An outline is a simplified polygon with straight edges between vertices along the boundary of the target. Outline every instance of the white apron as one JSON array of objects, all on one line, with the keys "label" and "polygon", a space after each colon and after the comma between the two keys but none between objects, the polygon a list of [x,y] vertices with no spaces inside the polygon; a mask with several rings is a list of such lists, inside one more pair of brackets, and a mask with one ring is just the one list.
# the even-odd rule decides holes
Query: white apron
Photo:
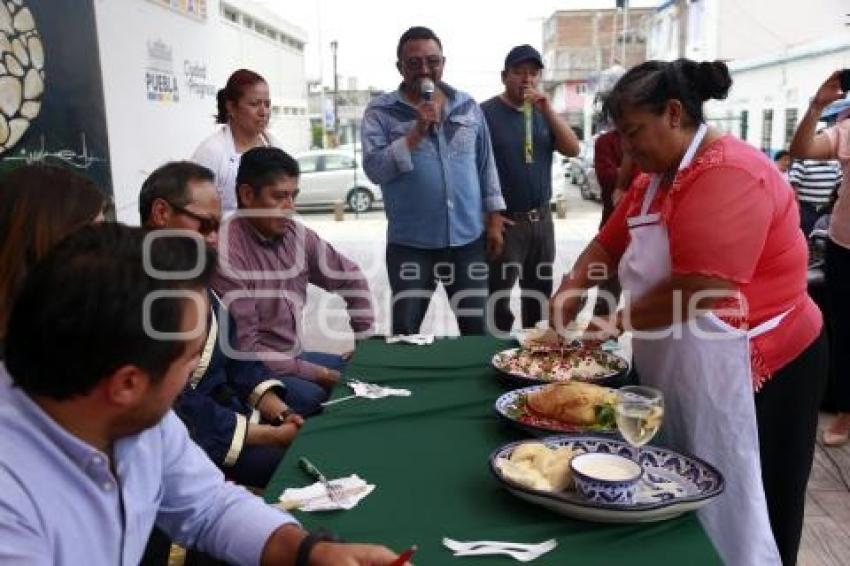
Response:
[{"label": "white apron", "polygon": [[[664,437],[671,447],[697,456],[716,466],[724,475],[726,482],[725,493],[697,513],[698,517],[724,562],[731,566],[763,566],[781,563],[770,525],[761,477],[758,436],[751,373],[749,339],[775,328],[787,313],[782,314],[747,332],[731,327],[712,313],[707,313],[690,322],[701,330],[715,334],[711,340],[698,336],[687,321],[665,330],[666,337],[633,337],[634,362],[643,383],[663,390],[665,411],[662,429]],[[667,228],[660,221],[660,214],[647,214],[660,182],[660,176],[654,174],[639,215],[628,219],[630,242],[620,262],[618,273],[623,288],[633,302],[672,274]],[[680,171],[690,163],[707,130],[702,123],[679,167]]]}]

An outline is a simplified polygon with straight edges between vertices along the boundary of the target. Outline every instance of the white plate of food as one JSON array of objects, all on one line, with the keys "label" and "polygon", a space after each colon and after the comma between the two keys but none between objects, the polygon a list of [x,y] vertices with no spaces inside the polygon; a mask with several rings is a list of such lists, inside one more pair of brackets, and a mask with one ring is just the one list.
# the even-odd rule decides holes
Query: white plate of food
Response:
[{"label": "white plate of food", "polygon": [[574,341],[568,345],[555,348],[531,348],[521,347],[508,349],[497,353],[492,357],[491,365],[503,375],[511,380],[527,384],[542,384],[554,382],[575,380],[603,384],[613,384],[628,371],[629,365],[625,359],[612,352],[605,350],[597,343],[586,343],[579,341]]},{"label": "white plate of food", "polygon": [[498,398],[494,407],[498,414],[513,424],[535,435],[558,433],[594,433],[611,434],[616,432],[615,410],[615,394],[613,389],[592,384],[575,381],[569,381],[527,387],[507,392]]},{"label": "white plate of food", "polygon": [[711,465],[697,458],[656,446],[643,446],[640,452],[640,461],[646,481],[641,481],[634,501],[627,503],[606,503],[591,501],[581,496],[574,488],[569,464],[573,456],[583,453],[605,453],[633,457],[633,449],[624,442],[597,436],[562,436],[545,437],[537,441],[523,441],[510,443],[496,450],[489,458],[491,471],[502,485],[515,496],[573,518],[595,522],[614,523],[634,523],[666,520],[700,508],[722,493],[726,484],[722,474]]}]

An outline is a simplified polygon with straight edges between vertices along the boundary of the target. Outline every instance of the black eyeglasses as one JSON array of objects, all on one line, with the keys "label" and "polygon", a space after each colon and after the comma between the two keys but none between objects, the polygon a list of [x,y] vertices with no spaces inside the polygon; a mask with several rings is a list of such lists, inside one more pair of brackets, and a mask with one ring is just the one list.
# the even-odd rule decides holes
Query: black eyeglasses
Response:
[{"label": "black eyeglasses", "polygon": [[220,219],[200,215],[186,208],[167,201],[166,202],[177,212],[195,220],[199,223],[198,231],[201,235],[205,236],[213,232],[217,232],[220,226]]},{"label": "black eyeglasses", "polygon": [[403,61],[405,67],[413,71],[417,71],[426,66],[430,69],[438,69],[443,63],[445,58],[438,56],[430,56],[426,58],[408,58]]}]

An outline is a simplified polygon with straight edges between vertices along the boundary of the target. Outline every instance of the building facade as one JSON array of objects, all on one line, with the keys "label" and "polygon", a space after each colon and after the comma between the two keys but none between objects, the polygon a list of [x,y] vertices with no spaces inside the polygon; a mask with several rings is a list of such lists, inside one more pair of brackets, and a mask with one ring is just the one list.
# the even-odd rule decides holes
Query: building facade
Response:
[{"label": "building facade", "polygon": [[119,221],[135,224],[139,223],[137,199],[141,183],[150,172],[166,161],[189,158],[199,143],[213,132],[217,90],[223,87],[229,75],[238,68],[249,68],[263,75],[269,83],[272,105],[270,129],[287,151],[296,152],[308,148],[310,137],[304,52],[307,36],[304,31],[248,0],[123,0],[119,2],[95,2],[95,10],[116,210]]},{"label": "building facade", "polygon": [[582,132],[586,129],[586,119],[594,97],[608,69],[630,67],[645,60],[646,48],[646,30],[648,19],[653,13],[653,9],[629,9],[628,11],[609,9],[605,10],[559,10],[544,21],[543,29],[544,86],[551,97],[557,110],[566,117],[572,127]]},{"label": "building facade", "polygon": [[659,6],[650,21],[647,43],[647,58],[666,60],[685,57],[696,60],[724,60],[729,66],[733,84],[726,101],[713,101],[706,106],[706,120],[725,131],[738,136],[769,154],[787,147],[798,122],[806,111],[809,98],[832,71],[850,65],[850,40],[845,27],[850,9],[846,0],[809,0],[804,9],[797,0],[671,0]]}]

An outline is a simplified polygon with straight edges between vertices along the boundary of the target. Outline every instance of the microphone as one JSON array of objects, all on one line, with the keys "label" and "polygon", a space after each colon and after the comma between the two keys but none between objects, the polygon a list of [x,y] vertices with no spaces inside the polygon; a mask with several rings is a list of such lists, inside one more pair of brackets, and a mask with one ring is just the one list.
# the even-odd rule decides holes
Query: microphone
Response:
[{"label": "microphone", "polygon": [[426,77],[421,80],[419,85],[420,91],[420,95],[423,100],[429,102],[433,100],[435,89],[435,83],[430,78]]},{"label": "microphone", "polygon": [[[426,102],[431,102],[433,99],[435,91],[435,85],[434,81],[427,77],[421,79],[419,85],[420,95],[422,100]],[[428,129],[429,133],[435,133],[439,124],[433,123]]]}]

